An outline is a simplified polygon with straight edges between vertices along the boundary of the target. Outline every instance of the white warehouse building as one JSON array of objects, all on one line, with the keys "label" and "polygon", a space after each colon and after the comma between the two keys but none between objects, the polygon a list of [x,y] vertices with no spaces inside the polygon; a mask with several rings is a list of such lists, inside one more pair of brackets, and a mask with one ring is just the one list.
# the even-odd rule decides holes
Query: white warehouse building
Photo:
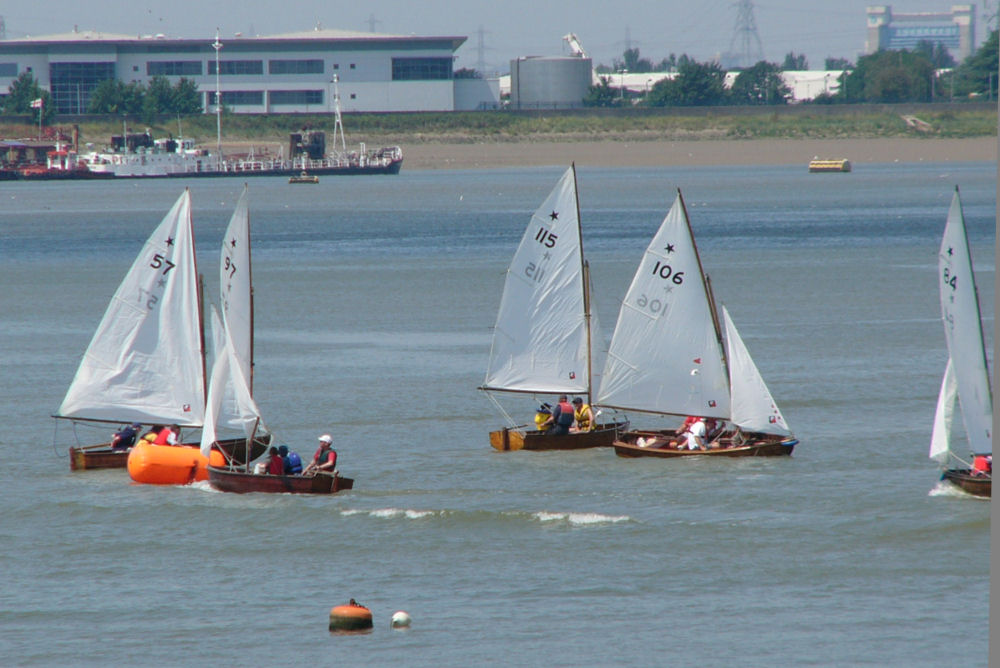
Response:
[{"label": "white warehouse building", "polygon": [[171,39],[161,36],[140,37],[88,31],[0,41],[0,91],[6,92],[18,76],[27,71],[50,93],[57,114],[85,114],[90,95],[100,82],[111,79],[148,85],[153,76],[164,75],[174,85],[182,76],[196,83],[206,112],[214,111],[216,85],[221,92],[223,104],[234,113],[292,113],[333,111],[334,78],[339,91],[342,112],[448,111],[480,107],[498,98],[498,83],[475,79],[455,79],[453,71],[455,52],[467,39],[461,36],[404,36],[317,28],[306,32],[269,36],[245,37],[239,35],[219,40],[220,49],[213,48],[214,39]]}]

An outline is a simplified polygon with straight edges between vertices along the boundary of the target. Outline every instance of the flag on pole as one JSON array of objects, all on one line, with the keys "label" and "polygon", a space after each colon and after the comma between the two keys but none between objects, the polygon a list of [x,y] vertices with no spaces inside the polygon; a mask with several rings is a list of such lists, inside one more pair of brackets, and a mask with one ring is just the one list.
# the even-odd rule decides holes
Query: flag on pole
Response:
[{"label": "flag on pole", "polygon": [[31,108],[35,109],[38,108],[42,108],[43,104],[43,99],[41,98],[35,98],[31,103]]}]

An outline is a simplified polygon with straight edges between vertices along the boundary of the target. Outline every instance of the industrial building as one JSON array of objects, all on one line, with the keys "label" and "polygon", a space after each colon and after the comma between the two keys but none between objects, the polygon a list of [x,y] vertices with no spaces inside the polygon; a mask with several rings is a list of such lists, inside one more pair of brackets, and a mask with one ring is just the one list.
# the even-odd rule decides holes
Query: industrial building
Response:
[{"label": "industrial building", "polygon": [[913,50],[919,42],[924,41],[941,44],[947,48],[956,61],[961,62],[973,53],[975,42],[975,4],[952,5],[950,12],[894,13],[889,5],[867,7],[867,36],[865,54],[871,54],[883,50]]},{"label": "industrial building", "polygon": [[453,71],[454,53],[467,39],[460,36],[407,36],[335,30],[317,28],[306,32],[271,36],[188,39],[171,39],[164,36],[125,36],[89,31],[0,41],[0,91],[6,91],[21,73],[30,72],[41,87],[50,91],[57,114],[85,114],[91,93],[103,80],[114,79],[148,85],[153,76],[164,75],[173,85],[183,76],[197,84],[206,112],[214,112],[217,87],[226,108],[235,113],[294,113],[332,111],[335,78],[342,112],[445,111],[482,108],[499,101],[498,83],[479,79],[455,79]]},{"label": "industrial building", "polygon": [[538,56],[518,58],[510,61],[510,108],[515,110],[536,109],[566,109],[583,107],[583,101],[594,78],[591,58],[576,56],[562,57],[558,56],[548,57]]}]

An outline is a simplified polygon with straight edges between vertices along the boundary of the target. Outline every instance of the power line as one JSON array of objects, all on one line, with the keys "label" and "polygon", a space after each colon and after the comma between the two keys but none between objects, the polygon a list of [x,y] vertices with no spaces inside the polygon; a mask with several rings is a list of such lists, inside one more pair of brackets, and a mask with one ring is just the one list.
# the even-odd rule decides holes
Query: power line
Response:
[{"label": "power line", "polygon": [[[734,34],[730,44],[730,52],[740,66],[749,67],[763,59],[763,47],[756,26],[753,10],[753,0],[740,0],[737,4],[737,17],[734,29]],[[738,48],[734,48],[738,44]]]}]

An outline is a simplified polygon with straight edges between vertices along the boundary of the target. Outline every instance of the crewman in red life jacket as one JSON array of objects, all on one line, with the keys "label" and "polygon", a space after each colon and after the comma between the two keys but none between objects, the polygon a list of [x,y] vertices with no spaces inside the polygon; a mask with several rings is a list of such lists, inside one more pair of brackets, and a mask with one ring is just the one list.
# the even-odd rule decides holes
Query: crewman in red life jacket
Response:
[{"label": "crewman in red life jacket", "polygon": [[153,443],[157,445],[177,445],[179,441],[180,429],[178,425],[175,424],[170,426],[162,428],[157,435]]},{"label": "crewman in red life jacket", "polygon": [[972,468],[972,475],[977,476],[989,476],[992,472],[992,455],[975,455],[973,459]]},{"label": "crewman in red life jacket", "polygon": [[546,433],[552,435],[567,435],[575,419],[575,414],[573,405],[569,403],[567,395],[560,395],[557,403],[552,410],[552,415],[546,423],[549,427]]},{"label": "crewman in red life jacket", "polygon": [[284,460],[280,455],[277,447],[271,446],[268,451],[269,457],[267,461],[267,473],[274,475],[284,475]]}]

